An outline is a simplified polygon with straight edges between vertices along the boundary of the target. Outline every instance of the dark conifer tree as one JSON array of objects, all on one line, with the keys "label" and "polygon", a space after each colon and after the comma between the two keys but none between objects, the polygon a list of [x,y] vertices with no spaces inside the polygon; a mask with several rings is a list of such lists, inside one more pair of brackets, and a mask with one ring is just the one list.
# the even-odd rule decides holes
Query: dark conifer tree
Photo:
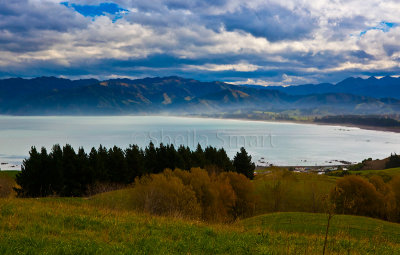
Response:
[{"label": "dark conifer tree", "polygon": [[108,150],[104,147],[101,144],[98,149],[96,155],[95,166],[94,170],[95,168],[97,178],[96,179],[100,182],[108,182],[110,179],[108,165]]},{"label": "dark conifer tree", "polygon": [[125,151],[125,155],[127,164],[128,174],[128,178],[132,183],[136,177],[139,177],[145,174],[145,169],[144,152],[136,145],[130,145]]},{"label": "dark conifer tree", "polygon": [[19,196],[34,197],[41,196],[41,179],[40,181],[41,173],[40,175],[41,168],[41,164],[40,155],[37,151],[35,147],[31,147],[29,154],[29,158],[24,160],[21,168],[21,172],[16,175],[16,182],[21,188],[16,190]]},{"label": "dark conifer tree", "polygon": [[247,154],[246,150],[242,147],[239,153],[238,151],[235,157],[234,156],[233,164],[235,171],[244,175],[249,179],[253,179],[254,177],[255,164],[251,161],[252,157],[251,156]]},{"label": "dark conifer tree", "polygon": [[39,173],[40,187],[40,196],[48,196],[52,194],[53,194],[52,183],[53,185],[52,173],[51,162],[46,150],[45,146],[41,148],[40,157],[40,169]]},{"label": "dark conifer tree", "polygon": [[77,171],[79,172],[80,176],[80,191],[82,195],[86,193],[88,186],[93,184],[95,180],[93,169],[90,167],[89,160],[88,156],[82,147],[78,149],[77,160]]},{"label": "dark conifer tree", "polygon": [[62,161],[63,159],[63,153],[61,148],[60,145],[56,144],[57,145],[54,145],[50,154],[49,153],[49,158],[51,171],[49,174],[52,181],[52,189],[55,194],[60,194],[61,191],[63,187],[64,176],[63,169]]},{"label": "dark conifer tree", "polygon": [[194,164],[193,160],[192,159],[192,153],[189,147],[181,145],[178,149],[177,152],[179,155],[180,159],[176,166],[178,168],[186,170],[190,170],[190,169]]},{"label": "dark conifer tree", "polygon": [[192,167],[197,167],[204,168],[204,167],[206,163],[204,152],[200,144],[198,144],[195,152],[192,153],[192,160],[193,164]]},{"label": "dark conifer tree", "polygon": [[99,180],[99,177],[97,165],[97,161],[98,155],[97,151],[93,146],[88,156],[88,163],[90,168],[93,169],[93,181],[95,182]]},{"label": "dark conifer tree", "polygon": [[64,180],[64,184],[61,193],[62,196],[81,196],[81,187],[79,179],[81,178],[77,164],[77,156],[72,146],[67,144],[67,145],[63,147],[63,153],[62,164]]},{"label": "dark conifer tree", "polygon": [[214,147],[209,146],[204,149],[204,155],[205,163],[203,163],[207,166],[212,165],[217,166],[217,160],[218,162],[217,155],[217,149]]},{"label": "dark conifer tree", "polygon": [[223,148],[219,149],[209,146],[204,151],[205,165],[214,166],[218,168],[223,171],[232,171],[233,167],[231,161],[227,155],[225,150]]},{"label": "dark conifer tree", "polygon": [[156,173],[157,171],[157,160],[158,160],[157,156],[157,152],[153,143],[151,142],[150,142],[149,146],[145,148],[145,167],[146,173]]},{"label": "dark conifer tree", "polygon": [[171,145],[167,145],[167,153],[168,163],[167,168],[174,169],[183,164],[183,160],[175,148],[173,144],[169,144]]},{"label": "dark conifer tree", "polygon": [[155,173],[159,173],[163,171],[164,169],[168,168],[169,162],[169,160],[166,145],[165,147],[163,143],[161,143],[157,149],[156,147],[156,154],[157,160],[156,164]]},{"label": "dark conifer tree", "polygon": [[[218,149],[209,146],[204,151],[199,143],[194,153],[189,147],[181,146],[176,150],[173,144],[166,146],[162,144],[157,148],[151,142],[144,152],[136,145],[132,145],[124,151],[120,148],[115,146],[108,150],[100,144],[98,150],[92,148],[88,156],[82,147],[75,153],[74,149],[68,144],[62,148],[58,145],[54,145],[49,155],[44,147],[39,153],[34,146],[29,153],[29,158],[23,161],[22,171],[15,178],[21,188],[17,190],[19,196],[46,196],[50,195],[71,196],[81,196],[86,194],[89,186],[95,183],[132,183],[135,177],[150,173],[158,173],[163,171],[167,168],[173,169],[177,168],[189,170],[194,167],[206,167],[211,166],[212,171],[237,171],[252,179],[255,165],[251,162],[251,158],[242,147],[232,163],[224,149]],[[392,155],[392,159],[397,159],[397,155]]]},{"label": "dark conifer tree", "polygon": [[228,156],[224,148],[222,148],[218,150],[217,155],[217,165],[224,171],[233,171],[234,168],[232,162]]},{"label": "dark conifer tree", "polygon": [[116,146],[115,146],[111,149],[109,149],[108,154],[107,168],[109,172],[110,181],[116,183],[127,183],[131,181],[128,174],[128,170],[126,162],[124,153],[122,149]]}]

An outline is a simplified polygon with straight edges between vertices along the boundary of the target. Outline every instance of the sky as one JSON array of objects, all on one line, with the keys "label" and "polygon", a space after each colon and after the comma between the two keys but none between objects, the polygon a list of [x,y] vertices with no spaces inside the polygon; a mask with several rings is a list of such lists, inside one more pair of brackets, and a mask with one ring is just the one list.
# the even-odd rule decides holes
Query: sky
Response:
[{"label": "sky", "polygon": [[360,77],[394,75],[400,75],[400,1],[396,0],[235,0],[121,0],[109,2],[93,0],[58,1],[54,0],[0,0],[0,78],[17,77],[55,76],[74,79],[89,78],[107,79],[120,77],[137,78],[174,75],[206,81],[217,80],[235,84],[284,85],[329,82],[335,83],[351,76]]}]

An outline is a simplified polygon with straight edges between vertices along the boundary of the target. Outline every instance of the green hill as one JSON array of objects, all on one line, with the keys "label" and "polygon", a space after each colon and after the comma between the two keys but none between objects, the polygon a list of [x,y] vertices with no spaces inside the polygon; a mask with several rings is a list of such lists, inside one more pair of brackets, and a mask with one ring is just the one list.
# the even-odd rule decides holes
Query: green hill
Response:
[{"label": "green hill", "polygon": [[[241,223],[245,228],[246,230],[269,231],[294,233],[310,235],[322,235],[326,232],[327,219],[327,215],[315,213],[303,213],[299,212],[293,213],[290,212],[286,213],[275,213],[262,215],[243,220]],[[332,219],[329,234],[335,236],[339,236],[360,239],[372,239],[376,238],[395,243],[400,243],[400,224],[383,221],[366,217],[346,215],[335,215]]]},{"label": "green hill", "polygon": [[[323,233],[325,219],[323,214],[292,213],[278,213],[259,216],[241,221],[234,224],[212,224],[176,218],[152,216],[135,212],[126,207],[107,206],[114,196],[124,198],[123,190],[87,199],[79,198],[4,199],[0,199],[0,254],[321,254],[324,237]],[[362,217],[348,216],[334,216],[332,232],[329,236],[328,254],[389,254],[400,254],[399,235],[400,225]],[[129,197],[125,197],[124,203],[129,203]]]},{"label": "green hill", "polygon": [[400,168],[390,168],[392,169],[376,170],[368,170],[350,171],[351,175],[352,174],[360,175],[364,177],[370,177],[374,175],[378,175],[382,177],[385,180],[389,180],[393,178],[394,176],[399,175],[400,175]]},{"label": "green hill", "polygon": [[10,177],[14,179],[15,179],[16,175],[21,171],[13,170],[4,170],[0,171],[0,177],[5,176]]}]

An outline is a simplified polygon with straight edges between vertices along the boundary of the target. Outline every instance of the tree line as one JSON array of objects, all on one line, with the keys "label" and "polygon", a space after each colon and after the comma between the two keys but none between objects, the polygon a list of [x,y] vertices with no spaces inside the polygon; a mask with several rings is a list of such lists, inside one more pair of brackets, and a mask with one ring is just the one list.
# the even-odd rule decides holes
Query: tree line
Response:
[{"label": "tree line", "polygon": [[400,155],[397,155],[395,152],[394,154],[390,154],[392,155],[388,158],[388,160],[385,165],[385,169],[394,168],[400,167]]},{"label": "tree line", "polygon": [[315,118],[314,122],[329,123],[346,123],[350,124],[370,126],[385,127],[400,127],[400,123],[399,121],[388,116],[384,116],[364,115],[339,115],[335,116],[326,116],[318,118]]},{"label": "tree line", "polygon": [[87,194],[90,187],[98,183],[119,184],[128,184],[133,183],[136,177],[140,177],[144,175],[161,173],[165,169],[178,169],[189,170],[193,168],[202,168],[217,172],[236,172],[244,175],[248,178],[253,179],[255,166],[251,161],[251,157],[243,147],[239,150],[232,161],[228,156],[225,150],[209,146],[204,149],[199,144],[195,151],[186,146],[180,146],[176,150],[173,144],[167,145],[161,144],[157,147],[151,142],[144,150],[136,145],[131,145],[124,150],[116,146],[108,149],[100,144],[98,149],[93,147],[88,154],[82,147],[77,151],[70,145],[61,146],[57,144],[53,146],[51,152],[47,151],[43,146],[39,152],[34,146],[29,153],[29,157],[23,161],[21,172],[16,176],[16,181],[19,186],[16,190],[19,196],[32,197],[37,197],[53,195],[64,196],[82,196]]},{"label": "tree line", "polygon": [[[395,152],[394,154],[392,153],[387,159],[385,165],[381,168],[384,169],[396,168],[400,167],[400,155],[397,155]],[[368,163],[373,161],[372,157],[367,159],[365,159],[361,162],[357,164],[349,166],[349,170],[355,171],[364,170],[367,165],[368,167]]]}]

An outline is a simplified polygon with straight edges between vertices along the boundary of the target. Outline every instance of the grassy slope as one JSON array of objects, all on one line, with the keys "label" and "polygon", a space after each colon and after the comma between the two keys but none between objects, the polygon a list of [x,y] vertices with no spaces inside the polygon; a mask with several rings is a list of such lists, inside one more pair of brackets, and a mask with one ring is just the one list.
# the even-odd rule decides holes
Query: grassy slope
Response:
[{"label": "grassy slope", "polygon": [[[242,223],[246,230],[256,230],[260,231],[264,230],[283,231],[294,233],[301,233],[309,235],[315,234],[320,235],[326,232],[327,216],[324,214],[302,213],[292,213],[280,213],[266,214],[243,220]],[[387,241],[400,244],[400,224],[393,223],[367,217],[344,215],[334,215],[331,222],[330,235],[349,236],[359,239],[369,239],[378,237]]]},{"label": "grassy slope", "polygon": [[[215,224],[211,225],[199,222],[163,217],[157,217],[136,213],[130,210],[107,205],[107,200],[102,201],[103,195],[89,200],[78,198],[7,199],[0,200],[0,254],[147,254],[273,254],[321,254],[323,239],[321,232],[324,226],[324,215],[301,213],[282,213],[260,216],[229,225]],[[339,225],[335,222],[328,246],[329,254],[344,254],[350,249],[351,254],[391,254],[400,253],[399,235],[400,225],[362,217],[344,216],[335,216],[334,220],[351,223],[351,232],[354,237],[338,232]],[[120,200],[123,196],[119,190],[116,195]],[[115,193],[111,193],[106,196],[111,199]]]},{"label": "grassy slope", "polygon": [[[277,213],[261,215],[229,225],[210,224],[166,217],[156,217],[133,212],[129,202],[129,189],[124,189],[97,195],[89,199],[75,198],[7,199],[0,199],[0,254],[133,254],[177,254],[181,253],[202,254],[321,254],[326,223],[326,216],[322,214],[298,213]],[[400,254],[400,224],[391,223],[364,217],[335,215],[332,222],[328,246],[329,254],[372,254]],[[400,168],[395,169],[372,171],[359,171],[365,175],[378,173],[394,175],[400,173]],[[323,177],[318,178],[328,186],[334,185],[336,178],[327,178]],[[304,176],[297,176],[300,180]]]},{"label": "grassy slope", "polygon": [[389,180],[393,177],[397,175],[400,175],[400,168],[390,168],[392,169],[378,170],[366,170],[354,171],[350,171],[351,174],[355,174],[363,176],[368,178],[374,175],[378,175],[382,177],[385,180]]},{"label": "grassy slope", "polygon": [[0,171],[0,177],[5,176],[10,177],[14,179],[15,179],[16,175],[21,171],[11,170],[4,170]]}]

